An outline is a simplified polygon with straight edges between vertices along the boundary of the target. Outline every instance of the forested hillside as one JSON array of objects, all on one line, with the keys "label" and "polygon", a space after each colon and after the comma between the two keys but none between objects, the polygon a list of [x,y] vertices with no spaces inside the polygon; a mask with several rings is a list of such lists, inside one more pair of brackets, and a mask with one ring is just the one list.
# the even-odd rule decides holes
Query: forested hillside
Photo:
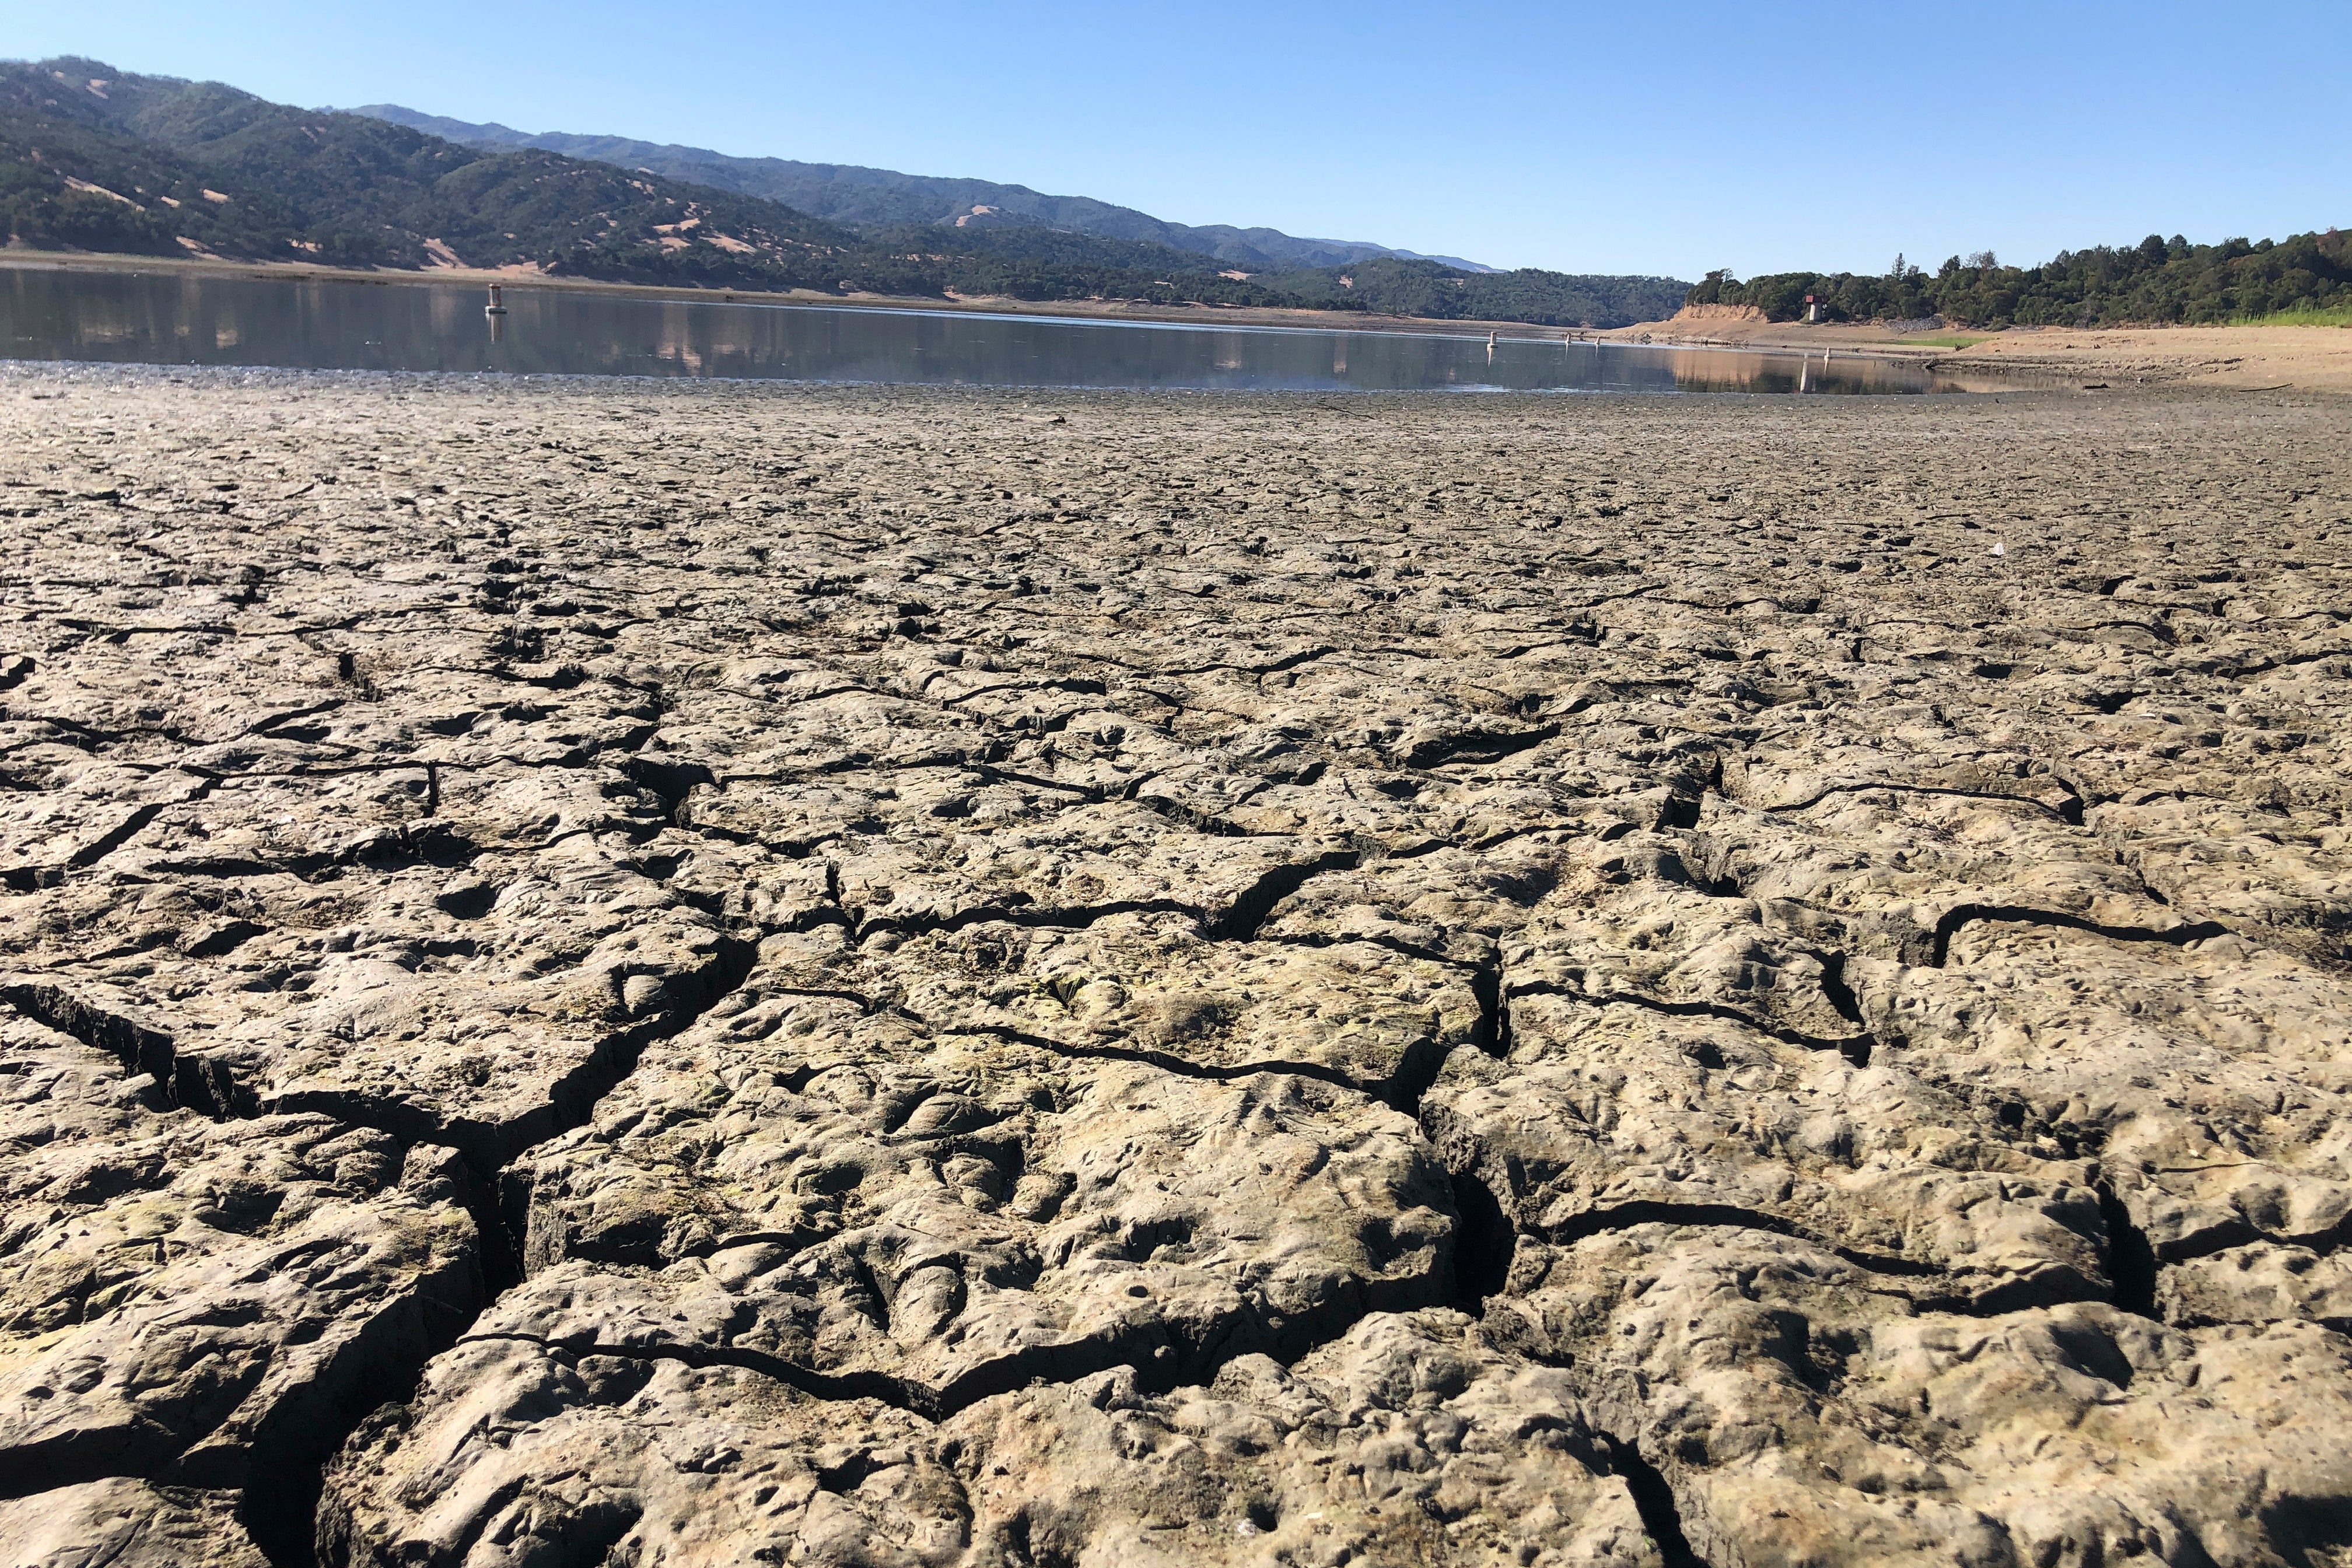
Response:
[{"label": "forested hillside", "polygon": [[370,117],[278,105],[219,84],[123,75],[97,61],[0,62],[0,217],[12,246],[399,268],[520,267],[550,275],[750,290],[800,289],[939,299],[952,295],[1309,308],[1607,327],[1664,313],[1685,286],[1670,280],[1466,271],[1431,261],[1377,258],[1353,268],[1245,273],[1203,253],[1036,225],[903,225],[852,229],[766,199],[535,148],[488,151]]},{"label": "forested hillside", "polygon": [[1991,253],[1948,259],[1932,275],[1900,258],[1885,275],[1788,273],[1741,280],[1715,272],[1689,290],[1685,302],[1755,306],[1777,321],[1801,318],[1807,294],[1815,295],[1827,320],[1902,320],[1938,316],[1955,323],[1995,329],[2014,325],[2104,326],[2139,323],[2211,324],[2286,311],[2352,308],[2352,237],[2334,228],[2276,242],[2231,239],[2207,246],[2151,235],[2137,245],[2062,252],[2047,263],[2029,268],[2001,266]]},{"label": "forested hillside", "polygon": [[121,75],[95,61],[0,65],[0,195],[13,241],[28,245],[401,268],[533,264],[590,275],[636,265],[681,279],[831,286],[830,252],[857,243],[849,232],[782,206],[540,152],[492,155],[365,117],[297,110],[218,85]]},{"label": "forested hillside", "polygon": [[1514,321],[1557,326],[1611,327],[1662,319],[1675,312],[1687,289],[1683,280],[1661,278],[1577,276],[1533,268],[1469,273],[1432,261],[1380,258],[1344,268],[1328,268],[1279,275],[1278,284],[1303,302],[1324,308],[1360,309],[1383,313],[1450,320]]}]

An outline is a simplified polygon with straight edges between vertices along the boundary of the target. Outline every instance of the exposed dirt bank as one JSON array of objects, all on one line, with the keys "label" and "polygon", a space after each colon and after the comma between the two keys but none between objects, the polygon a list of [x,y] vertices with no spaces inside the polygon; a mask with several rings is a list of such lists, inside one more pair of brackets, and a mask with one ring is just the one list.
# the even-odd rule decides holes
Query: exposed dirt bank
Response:
[{"label": "exposed dirt bank", "polygon": [[1857,353],[1923,359],[1958,373],[2066,378],[2079,384],[2102,384],[2107,388],[2167,384],[2352,393],[2352,331],[2329,327],[2174,327],[2091,331],[2051,328],[2016,329],[1985,335],[1958,328],[1915,336],[1981,340],[1963,347],[1912,342],[1881,325],[1776,323],[1716,308],[1721,314],[1690,315],[1590,335],[1607,341]]}]

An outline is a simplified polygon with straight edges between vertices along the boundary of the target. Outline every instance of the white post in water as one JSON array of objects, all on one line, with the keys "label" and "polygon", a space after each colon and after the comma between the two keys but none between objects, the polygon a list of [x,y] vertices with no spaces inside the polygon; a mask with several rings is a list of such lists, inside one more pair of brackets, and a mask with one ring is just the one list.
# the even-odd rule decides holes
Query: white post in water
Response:
[{"label": "white post in water", "polygon": [[491,342],[495,343],[502,341],[503,318],[508,314],[508,308],[503,304],[502,286],[493,283],[488,286],[488,301],[485,308],[485,314],[489,325]]}]

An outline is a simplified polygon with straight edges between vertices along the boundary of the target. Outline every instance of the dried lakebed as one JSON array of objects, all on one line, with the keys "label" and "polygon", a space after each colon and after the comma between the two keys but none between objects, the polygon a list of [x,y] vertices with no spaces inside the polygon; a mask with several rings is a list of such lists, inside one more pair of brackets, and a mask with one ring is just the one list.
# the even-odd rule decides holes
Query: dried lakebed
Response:
[{"label": "dried lakebed", "polygon": [[1044,395],[12,367],[0,373],[6,626],[0,689],[0,1560],[31,1563],[1611,1563],[2322,1564],[2352,1550],[2352,846],[2344,708],[2352,670],[2352,403],[2222,395],[1824,402]]}]

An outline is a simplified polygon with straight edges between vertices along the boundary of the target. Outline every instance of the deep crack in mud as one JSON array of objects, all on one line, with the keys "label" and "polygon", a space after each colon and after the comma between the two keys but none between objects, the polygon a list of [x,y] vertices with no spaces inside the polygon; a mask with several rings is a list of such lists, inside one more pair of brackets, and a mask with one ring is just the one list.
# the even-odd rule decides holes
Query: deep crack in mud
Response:
[{"label": "deep crack in mud", "polygon": [[11,643],[0,644],[0,1540],[15,1561],[137,1563],[2247,1563],[2333,1561],[2352,1519],[2352,1174],[2339,1143],[2352,1049],[2346,405],[2231,395],[1868,403],[1151,397],[9,368],[0,374]]}]

